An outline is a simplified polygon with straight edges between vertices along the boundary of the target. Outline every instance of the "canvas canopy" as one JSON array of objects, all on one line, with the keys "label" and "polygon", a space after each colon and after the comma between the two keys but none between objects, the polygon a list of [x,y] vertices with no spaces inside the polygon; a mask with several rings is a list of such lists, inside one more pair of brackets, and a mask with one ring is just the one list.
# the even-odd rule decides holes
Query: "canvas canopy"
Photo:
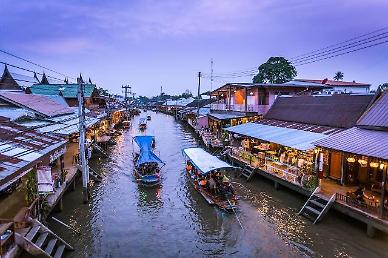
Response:
[{"label": "canvas canopy", "polygon": [[136,162],[136,166],[138,166],[145,163],[150,163],[154,162],[159,163],[163,163],[163,161],[157,156],[153,153],[152,148],[152,144],[154,137],[152,136],[136,136],[135,135],[134,140],[140,148],[140,152],[138,160]]},{"label": "canvas canopy", "polygon": [[202,174],[206,174],[211,172],[217,169],[223,169],[234,168],[234,167],[207,152],[201,148],[188,148],[183,150],[183,153],[191,162],[201,173]]}]

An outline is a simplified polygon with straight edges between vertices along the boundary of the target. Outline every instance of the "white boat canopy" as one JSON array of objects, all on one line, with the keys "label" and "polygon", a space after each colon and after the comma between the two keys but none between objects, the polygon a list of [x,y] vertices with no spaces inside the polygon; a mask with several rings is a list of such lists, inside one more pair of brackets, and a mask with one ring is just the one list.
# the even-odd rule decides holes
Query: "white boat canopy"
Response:
[{"label": "white boat canopy", "polygon": [[236,168],[205,151],[204,149],[200,148],[187,148],[183,150],[183,154],[187,157],[196,168],[201,171],[202,174],[206,174],[213,171],[217,169],[234,168]]}]

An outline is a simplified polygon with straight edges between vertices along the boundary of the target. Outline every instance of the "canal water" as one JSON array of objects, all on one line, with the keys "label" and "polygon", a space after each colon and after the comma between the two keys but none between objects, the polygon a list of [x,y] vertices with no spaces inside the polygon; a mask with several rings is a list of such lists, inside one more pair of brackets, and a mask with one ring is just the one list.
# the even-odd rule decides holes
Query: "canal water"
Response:
[{"label": "canal water", "polygon": [[90,164],[93,169],[105,175],[103,182],[92,186],[91,199],[88,204],[82,204],[82,194],[80,184],[76,191],[67,193],[64,199],[64,211],[52,215],[80,230],[80,235],[58,224],[54,220],[49,220],[49,227],[74,246],[76,251],[70,253],[65,257],[249,257],[388,257],[388,237],[379,234],[374,240],[366,236],[364,226],[331,211],[320,224],[315,225],[296,214],[306,199],[285,189],[275,190],[272,183],[258,176],[248,183],[235,179],[234,185],[240,197],[240,210],[238,214],[243,226],[243,230],[233,214],[226,214],[208,205],[202,197],[193,189],[184,175],[184,160],[181,149],[198,145],[189,128],[175,121],[173,117],[161,113],[147,112],[153,116],[145,133],[156,136],[156,152],[166,164],[162,169],[163,177],[162,185],[155,189],[140,188],[134,181],[133,172],[133,151],[136,147],[132,140],[133,135],[141,134],[136,129],[138,117],[134,119],[134,127],[116,138],[117,144],[109,148],[109,158],[93,159]]}]

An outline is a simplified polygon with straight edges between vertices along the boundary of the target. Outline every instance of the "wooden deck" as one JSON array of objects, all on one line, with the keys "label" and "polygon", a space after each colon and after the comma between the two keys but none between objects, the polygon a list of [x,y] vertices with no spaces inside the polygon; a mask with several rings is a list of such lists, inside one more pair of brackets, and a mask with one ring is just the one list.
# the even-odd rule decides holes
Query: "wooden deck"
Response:
[{"label": "wooden deck", "polygon": [[[353,218],[360,221],[365,223],[367,226],[367,231],[368,235],[372,236],[375,234],[374,229],[380,230],[388,234],[388,219],[386,216],[384,219],[379,217],[376,213],[371,213],[351,205],[343,200],[337,198],[334,203],[333,209]],[[299,185],[292,182],[286,180],[278,175],[274,173],[267,172],[263,167],[255,167],[245,160],[239,157],[229,155],[229,156],[233,163],[252,170],[255,169],[256,173],[266,178],[271,180],[275,183],[275,187],[281,185],[286,187],[307,197],[311,196],[311,191]],[[346,196],[346,192],[353,191],[357,188],[355,187],[350,187],[342,186],[329,179],[322,179],[320,182],[320,188],[321,188],[319,193],[323,195],[328,198],[334,194],[337,193],[343,196]]]}]

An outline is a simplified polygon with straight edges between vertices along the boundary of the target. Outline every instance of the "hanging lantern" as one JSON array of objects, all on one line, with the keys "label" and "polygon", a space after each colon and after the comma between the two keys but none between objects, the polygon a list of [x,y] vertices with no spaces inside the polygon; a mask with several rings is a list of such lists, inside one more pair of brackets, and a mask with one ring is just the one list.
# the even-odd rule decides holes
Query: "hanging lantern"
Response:
[{"label": "hanging lantern", "polygon": [[380,165],[380,169],[383,170],[384,168],[384,164],[382,162]]},{"label": "hanging lantern", "polygon": [[368,163],[367,160],[361,159],[358,160],[358,161],[361,166],[362,167],[366,167]]},{"label": "hanging lantern", "polygon": [[380,165],[376,162],[371,162],[370,165],[371,168],[376,168]]},{"label": "hanging lantern", "polygon": [[352,163],[356,162],[355,161],[355,158],[353,157],[348,157],[347,160],[347,162]]},{"label": "hanging lantern", "polygon": [[253,94],[252,90],[250,93],[251,97]]}]

